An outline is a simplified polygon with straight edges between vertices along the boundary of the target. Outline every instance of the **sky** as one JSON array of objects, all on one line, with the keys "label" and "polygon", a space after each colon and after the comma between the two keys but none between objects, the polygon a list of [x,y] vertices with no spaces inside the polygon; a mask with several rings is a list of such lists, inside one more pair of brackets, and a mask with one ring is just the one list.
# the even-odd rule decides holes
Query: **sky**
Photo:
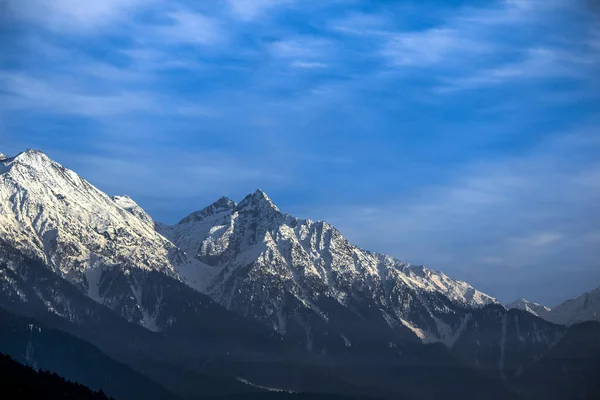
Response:
[{"label": "sky", "polygon": [[329,221],[356,245],[441,271],[507,302],[522,297],[551,306],[600,285],[600,2],[593,0],[326,0],[102,0],[0,0],[0,151],[11,156],[27,148],[39,149],[111,195],[129,194],[157,220],[172,223],[224,196],[237,200],[261,187],[283,211],[304,218]]}]

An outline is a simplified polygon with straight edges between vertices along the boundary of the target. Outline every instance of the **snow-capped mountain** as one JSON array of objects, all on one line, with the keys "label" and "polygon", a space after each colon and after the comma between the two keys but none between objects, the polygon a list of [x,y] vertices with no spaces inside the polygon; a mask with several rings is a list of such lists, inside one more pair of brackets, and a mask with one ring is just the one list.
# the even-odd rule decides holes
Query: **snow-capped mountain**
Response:
[{"label": "snow-capped mountain", "polygon": [[10,158],[0,156],[0,306],[17,315],[38,319],[47,325],[92,342],[115,359],[124,362],[188,399],[207,389],[214,377],[221,379],[214,394],[222,395],[251,387],[272,387],[295,391],[357,394],[388,398],[417,398],[512,399],[513,385],[551,351],[570,329],[538,317],[566,324],[597,318],[600,289],[551,310],[523,299],[508,306],[522,310],[507,310],[491,297],[440,272],[408,264],[388,256],[363,250],[348,242],[337,229],[327,223],[297,218],[282,212],[264,192],[258,190],[237,203],[225,197],[171,226],[155,222],[133,199],[125,196],[110,197],[39,151],[30,150]]},{"label": "snow-capped mountain", "polygon": [[587,292],[574,299],[570,299],[551,309],[536,303],[531,302],[525,299],[520,299],[505,306],[509,309],[515,308],[527,311],[541,318],[554,323],[567,326],[588,321],[600,321],[600,287],[590,292]]},{"label": "snow-capped mountain", "polygon": [[[186,281],[230,309],[259,319],[281,333],[304,332],[309,343],[313,341],[310,321],[318,320],[328,322],[342,309],[359,318],[376,318],[391,327],[406,327],[424,341],[452,340],[460,324],[460,315],[463,310],[496,302],[493,298],[476,290],[466,283],[454,280],[441,273],[419,266],[412,266],[387,256],[362,250],[348,242],[339,231],[327,223],[300,219],[281,212],[265,193],[259,190],[245,198],[238,204],[224,197],[203,210],[193,213],[174,226],[162,226],[158,229],[189,255],[199,261],[194,277],[187,277]],[[351,342],[344,332],[340,334],[345,343]]]},{"label": "snow-capped mountain", "polygon": [[600,287],[592,291],[587,292],[576,298],[568,300],[553,308],[544,318],[552,322],[563,325],[573,325],[581,322],[590,321],[600,321]]},{"label": "snow-capped mountain", "polygon": [[[109,197],[76,174],[53,161],[39,151],[30,150],[0,162],[0,237],[16,248],[41,259],[55,272],[72,282],[93,299],[118,311],[126,318],[153,329],[156,306],[148,307],[137,270],[159,271],[208,295],[228,308],[266,323],[282,334],[288,332],[301,333],[308,345],[314,341],[315,324],[327,325],[346,312],[359,320],[369,318],[383,330],[408,330],[424,341],[452,341],[460,327],[463,310],[491,303],[496,301],[467,284],[420,266],[412,266],[387,256],[362,250],[348,242],[335,228],[325,222],[298,219],[280,211],[266,194],[259,190],[243,199],[239,204],[225,198],[171,226],[155,224],[151,217],[129,197]],[[339,329],[339,341],[349,345],[350,328]]]},{"label": "snow-capped mountain", "polygon": [[54,162],[41,152],[30,150],[5,160],[0,165],[0,230],[2,237],[17,247],[43,259],[57,272],[74,282],[84,284],[84,272],[99,262],[110,264],[126,262],[141,268],[160,270],[174,276],[173,262],[178,256],[178,249],[167,240],[155,232],[154,227],[136,213],[139,207],[129,199],[121,198],[114,200],[71,171]]},{"label": "snow-capped mountain", "polygon": [[542,318],[546,319],[545,317],[551,312],[550,308],[528,300],[523,298],[522,298],[506,305],[506,309],[517,309],[525,311]]},{"label": "snow-capped mountain", "polygon": [[[94,299],[122,312],[124,317],[143,324],[142,294],[132,275],[126,272],[132,269],[158,271],[178,280],[174,265],[185,259],[185,255],[169,241],[156,232],[149,216],[130,199],[122,197],[111,198],[87,182],[74,172],[63,167],[39,151],[30,150],[0,162],[0,237],[11,246],[43,261],[53,271],[71,282]],[[121,281],[119,293],[108,296],[109,285],[104,278],[111,270],[124,274],[126,285]]]}]

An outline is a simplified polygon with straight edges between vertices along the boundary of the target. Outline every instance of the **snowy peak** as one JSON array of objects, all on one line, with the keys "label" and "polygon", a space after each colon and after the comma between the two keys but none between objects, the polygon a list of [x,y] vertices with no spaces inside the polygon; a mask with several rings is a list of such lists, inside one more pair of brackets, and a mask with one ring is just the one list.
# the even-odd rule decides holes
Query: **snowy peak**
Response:
[{"label": "snowy peak", "polygon": [[12,161],[32,166],[37,166],[41,165],[45,163],[54,163],[45,153],[39,150],[33,149],[28,149],[12,157]]},{"label": "snowy peak", "polygon": [[465,283],[452,279],[441,273],[421,267],[412,267],[391,257],[362,250],[347,241],[339,231],[327,223],[299,219],[282,212],[262,190],[257,191],[245,197],[236,207],[229,199],[220,201],[188,217],[178,224],[161,231],[199,264],[178,270],[184,281],[228,308],[253,317],[265,323],[281,333],[305,330],[315,319],[326,323],[338,312],[322,310],[338,307],[344,313],[360,314],[359,319],[375,318],[389,327],[407,327],[423,340],[432,341],[450,338],[459,327],[452,316],[452,326],[444,321],[447,315],[454,315],[466,308],[477,308],[497,301]]},{"label": "snowy peak", "polygon": [[279,213],[281,212],[277,206],[273,202],[266,193],[259,189],[251,194],[245,197],[239,204],[234,211],[242,212],[240,211],[249,211],[261,213],[262,212],[274,212]]},{"label": "snowy peak", "polygon": [[154,229],[155,224],[153,220],[150,215],[145,212],[135,201],[128,196],[113,196],[112,199],[121,207],[130,213],[138,218],[143,222]]},{"label": "snowy peak", "polygon": [[5,168],[0,172],[4,173],[16,167],[23,166],[31,168],[41,168],[49,166],[47,165],[59,166],[55,163],[42,152],[34,149],[30,149],[10,158],[1,153],[0,160]]},{"label": "snowy peak", "polygon": [[134,208],[142,215],[147,215],[131,199],[119,198],[121,205],[70,170],[53,161],[42,152],[34,150],[28,150],[4,161],[0,176],[0,237],[19,249],[46,261],[49,266],[78,285],[85,286],[85,272],[97,259],[103,264],[125,263],[143,268],[158,269],[173,275],[172,262],[176,257],[177,249],[154,230],[154,226],[131,214]]},{"label": "snowy peak", "polygon": [[542,318],[546,318],[546,317],[551,310],[547,307],[534,302],[528,301],[527,299],[521,298],[511,303],[506,305],[506,309],[517,309],[528,312],[532,314]]},{"label": "snowy peak", "polygon": [[193,213],[188,216],[179,222],[179,224],[187,224],[193,222],[199,222],[203,221],[208,218],[221,213],[226,212],[231,212],[237,205],[234,201],[226,197],[222,197],[212,204],[199,211]]},{"label": "snowy peak", "polygon": [[563,325],[572,325],[587,321],[596,321],[600,322],[600,287],[590,292],[587,292],[576,298],[568,300],[552,309],[550,313],[546,316],[544,318],[552,322]]},{"label": "snowy peak", "polygon": [[527,300],[522,298],[505,306],[509,309],[518,309],[526,311],[546,320],[556,324],[568,326],[587,321],[596,321],[600,322],[600,287],[590,292],[587,292],[574,299],[570,299],[551,309],[542,305]]}]

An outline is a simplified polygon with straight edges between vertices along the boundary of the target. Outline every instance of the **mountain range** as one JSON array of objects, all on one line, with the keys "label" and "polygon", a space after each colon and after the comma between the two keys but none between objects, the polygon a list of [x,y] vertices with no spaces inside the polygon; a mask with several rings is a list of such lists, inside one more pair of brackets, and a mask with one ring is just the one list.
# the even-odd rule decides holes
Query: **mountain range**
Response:
[{"label": "mountain range", "polygon": [[572,325],[583,322],[590,321],[600,321],[600,288],[587,292],[576,298],[568,300],[551,309],[545,306],[540,305],[522,298],[505,306],[510,309],[515,308],[527,311],[548,321],[563,325]]},{"label": "mountain range", "polygon": [[[32,365],[43,362],[35,354],[70,354],[76,340],[87,343],[83,355],[101,351],[109,361],[138,374],[131,382],[147,380],[159,388],[152,393],[187,399],[274,391],[369,396],[383,398],[432,399],[440,396],[499,399],[542,398],[541,389],[526,378],[530,372],[545,368],[560,376],[562,370],[543,364],[563,344],[580,321],[597,320],[598,290],[551,310],[523,300],[504,308],[496,299],[438,271],[406,263],[392,257],[364,250],[348,242],[336,228],[325,222],[296,218],[281,211],[261,189],[238,202],[225,197],[171,225],[156,222],[129,196],[109,196],[41,152],[30,149],[14,157],[0,157],[0,297],[2,333],[22,330],[21,318],[28,318],[30,325],[71,336],[61,342],[42,341],[40,350],[25,358],[30,342],[2,340],[0,351]],[[44,358],[44,369],[62,371],[66,377],[120,398],[149,398],[141,393],[122,395],[117,384],[113,387],[61,365],[60,357]],[[593,379],[587,379],[577,388],[584,398],[595,389]],[[592,358],[586,365],[588,375],[592,377],[597,365]],[[595,345],[584,341],[582,348]]]}]

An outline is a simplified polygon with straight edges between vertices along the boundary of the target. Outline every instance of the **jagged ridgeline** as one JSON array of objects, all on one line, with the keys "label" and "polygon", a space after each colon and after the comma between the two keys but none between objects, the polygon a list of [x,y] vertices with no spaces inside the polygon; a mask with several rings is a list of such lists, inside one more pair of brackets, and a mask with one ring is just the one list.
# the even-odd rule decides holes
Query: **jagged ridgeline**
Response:
[{"label": "jagged ridgeline", "polygon": [[432,399],[444,397],[517,399],[522,387],[518,378],[544,358],[565,336],[566,327],[542,319],[528,310],[508,310],[491,297],[462,282],[422,266],[414,266],[388,256],[364,250],[347,241],[340,232],[328,223],[297,218],[283,212],[260,189],[238,202],[224,198],[172,225],[157,223],[128,196],[111,197],[40,152],[31,150],[0,161],[0,306],[83,340],[184,398],[277,390],[398,398]]}]

